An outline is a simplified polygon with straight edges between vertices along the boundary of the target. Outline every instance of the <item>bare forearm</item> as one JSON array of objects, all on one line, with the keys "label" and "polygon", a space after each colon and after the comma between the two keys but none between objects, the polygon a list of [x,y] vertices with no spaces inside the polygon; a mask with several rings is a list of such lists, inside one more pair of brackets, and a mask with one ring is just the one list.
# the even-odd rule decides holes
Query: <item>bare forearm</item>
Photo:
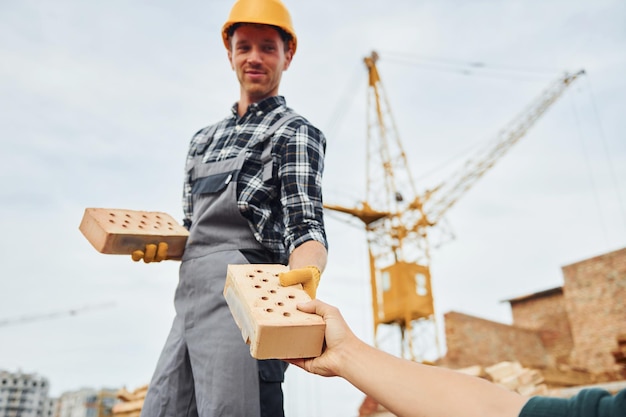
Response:
[{"label": "bare forearm", "polygon": [[467,417],[517,417],[526,399],[519,395],[487,381],[450,370],[403,360],[376,349],[360,341],[356,340],[349,344],[350,350],[342,349],[341,369],[337,373],[362,391],[371,396],[393,413],[401,417],[456,417],[460,415]]},{"label": "bare forearm", "polygon": [[291,269],[295,269],[310,266],[315,266],[322,272],[324,271],[327,260],[327,251],[324,245],[317,241],[309,240],[296,248],[291,254],[289,260],[289,265]]}]

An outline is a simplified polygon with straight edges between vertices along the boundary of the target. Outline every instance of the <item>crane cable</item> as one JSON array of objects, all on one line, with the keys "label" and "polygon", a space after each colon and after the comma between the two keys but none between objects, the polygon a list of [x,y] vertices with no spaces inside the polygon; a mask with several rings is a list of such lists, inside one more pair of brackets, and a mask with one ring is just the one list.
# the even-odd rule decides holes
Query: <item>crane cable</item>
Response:
[{"label": "crane cable", "polygon": [[40,314],[26,315],[10,318],[0,319],[0,327],[22,324],[45,320],[53,319],[66,316],[73,316],[84,311],[102,308],[112,307],[116,303],[110,302],[97,305],[91,305],[73,309]]},{"label": "crane cable", "polygon": [[419,67],[423,69],[455,73],[463,75],[479,76],[493,78],[518,79],[541,78],[553,78],[554,75],[562,71],[557,69],[539,68],[515,68],[499,65],[487,65],[482,62],[471,62],[441,58],[430,57],[389,51],[385,52],[380,53],[385,56],[385,61],[393,62],[405,65]]},{"label": "crane cable", "polygon": [[327,132],[327,136],[331,137],[337,128],[340,122],[356,97],[355,93],[361,84],[365,76],[364,72],[361,69],[361,64],[356,72],[357,76],[350,77],[352,82],[347,84],[347,87],[339,101],[335,111],[331,112],[331,118],[328,123],[326,128],[323,130]]},{"label": "crane cable", "polygon": [[615,169],[611,159],[606,137],[601,122],[595,98],[589,77],[587,75],[587,83],[589,87],[589,93],[597,127],[606,157],[612,182],[616,192],[616,196],[621,213],[624,227],[624,234],[626,234],[626,210],[620,190],[620,185],[617,179],[618,178],[615,173]]},{"label": "crane cable", "polygon": [[572,107],[572,111],[576,128],[581,146],[583,156],[585,161],[590,184],[596,205],[596,207],[601,228],[604,236],[605,244],[608,244],[608,234],[601,207],[598,189],[594,180],[590,159],[589,152],[587,151],[585,142],[581,127],[580,118],[574,102],[571,100]]}]

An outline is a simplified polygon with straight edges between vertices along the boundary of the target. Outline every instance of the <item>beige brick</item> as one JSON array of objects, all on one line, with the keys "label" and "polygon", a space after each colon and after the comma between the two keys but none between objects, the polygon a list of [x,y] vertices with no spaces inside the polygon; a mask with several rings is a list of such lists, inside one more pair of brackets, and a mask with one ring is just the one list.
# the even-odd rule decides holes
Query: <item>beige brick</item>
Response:
[{"label": "beige brick", "polygon": [[185,244],[188,236],[188,231],[174,220],[170,215],[160,212],[139,211],[122,209],[96,208],[86,208],[79,229],[97,251],[106,254],[130,254],[135,250],[144,248],[146,244],[164,242],[168,243],[168,256],[175,257],[180,257],[184,251]]},{"label": "beige brick", "polygon": [[233,316],[242,333],[243,340],[250,345],[250,352],[253,357],[259,359],[282,359],[316,357],[321,354],[324,339],[325,323],[320,316],[297,311],[296,304],[311,300],[300,284],[284,287],[279,284],[278,273],[288,271],[287,266],[272,264],[248,264],[246,265],[229,265],[224,290],[224,295]]}]

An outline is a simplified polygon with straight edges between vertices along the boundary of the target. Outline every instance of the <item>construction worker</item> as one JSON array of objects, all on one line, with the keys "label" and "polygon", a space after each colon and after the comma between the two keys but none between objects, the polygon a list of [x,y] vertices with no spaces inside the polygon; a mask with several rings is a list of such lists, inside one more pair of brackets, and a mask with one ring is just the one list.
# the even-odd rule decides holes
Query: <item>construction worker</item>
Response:
[{"label": "construction worker", "polygon": [[[232,7],[230,14],[222,29],[222,36],[229,62],[239,81],[241,95],[226,118],[197,132],[191,140],[185,171],[183,195],[184,223],[190,234],[181,260],[180,277],[174,300],[176,315],[149,387],[142,411],[142,417],[224,416],[233,417],[284,416],[282,384],[287,363],[279,360],[258,361],[252,357],[223,297],[223,290],[228,264],[275,263],[289,265],[290,271],[281,275],[281,285],[301,284],[313,299],[327,260],[327,241],[324,227],[321,186],[326,140],[321,131],[286,105],[286,99],[278,94],[282,75],[289,67],[297,48],[297,39],[288,10],[280,0],[238,0]],[[148,263],[168,259],[166,243],[137,248],[132,259]]]},{"label": "construction worker", "polygon": [[293,359],[287,361],[309,372],[328,377],[341,376],[361,391],[374,399],[397,417],[559,417],[626,417],[626,388],[612,396],[608,391],[600,389],[586,389],[569,399],[535,396],[530,399],[486,380],[447,369],[398,358],[375,348],[358,339],[350,329],[338,309],[316,299],[297,306],[300,311],[321,315],[326,323],[325,336],[325,349],[320,357],[308,359]]}]

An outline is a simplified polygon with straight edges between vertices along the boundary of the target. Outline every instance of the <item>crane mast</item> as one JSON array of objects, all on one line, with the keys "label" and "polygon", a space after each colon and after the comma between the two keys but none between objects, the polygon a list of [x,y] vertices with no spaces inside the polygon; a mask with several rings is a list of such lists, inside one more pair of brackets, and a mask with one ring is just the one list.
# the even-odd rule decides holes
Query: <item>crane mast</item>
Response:
[{"label": "crane mast", "polygon": [[375,51],[363,60],[368,71],[367,115],[366,190],[365,199],[353,208],[327,204],[324,208],[348,214],[362,221],[365,227],[368,246],[375,344],[380,347],[379,326],[399,327],[401,336],[399,356],[418,361],[431,361],[441,356],[431,284],[430,263],[429,230],[437,225],[447,211],[512,147],[561,95],[564,91],[583,71],[558,79],[501,132],[485,151],[470,159],[452,176],[421,195],[417,193],[407,157],[402,145],[376,64],[379,58]]}]

